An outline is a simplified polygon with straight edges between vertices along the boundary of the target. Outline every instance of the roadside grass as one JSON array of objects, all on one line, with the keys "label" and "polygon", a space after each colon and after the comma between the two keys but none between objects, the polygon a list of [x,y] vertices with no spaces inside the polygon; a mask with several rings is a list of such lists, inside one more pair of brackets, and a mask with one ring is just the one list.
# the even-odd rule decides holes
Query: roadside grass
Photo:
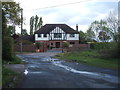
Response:
[{"label": "roadside grass", "polygon": [[87,64],[100,67],[112,69],[116,69],[116,70],[120,69],[120,65],[119,67],[118,64],[120,61],[118,58],[105,58],[101,57],[101,54],[97,52],[99,51],[92,50],[86,50],[88,51],[76,52],[71,52],[65,53],[61,53],[57,55],[56,54],[56,58],[57,58],[65,60],[70,61],[81,63]]},{"label": "roadside grass", "polygon": [[3,65],[2,66],[2,86],[5,87],[10,84],[10,86],[6,88],[13,88],[14,88],[14,87],[17,82],[17,80],[18,80],[20,75],[17,73],[9,69],[4,66],[6,64],[24,64],[20,58],[14,55],[12,56],[13,60],[12,61],[4,60],[2,60]]},{"label": "roadside grass", "polygon": [[15,72],[12,71],[8,69],[3,66],[2,69],[2,84],[3,88],[7,86],[12,82],[12,85],[7,88],[11,88],[15,86],[13,85],[17,82],[14,80],[16,78],[17,80],[19,75]]},{"label": "roadside grass", "polygon": [[11,61],[3,60],[3,64],[24,64],[20,58],[14,55],[13,56],[13,60]]}]

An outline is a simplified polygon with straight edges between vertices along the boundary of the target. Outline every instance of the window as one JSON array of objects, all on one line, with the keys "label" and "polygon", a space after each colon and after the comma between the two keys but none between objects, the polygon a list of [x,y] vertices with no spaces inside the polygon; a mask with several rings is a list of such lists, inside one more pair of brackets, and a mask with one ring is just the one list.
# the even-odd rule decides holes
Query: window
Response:
[{"label": "window", "polygon": [[47,34],[44,34],[44,37],[47,37]]},{"label": "window", "polygon": [[54,33],[54,38],[62,38],[62,33]]},{"label": "window", "polygon": [[70,42],[70,44],[75,44],[75,42]]},{"label": "window", "polygon": [[50,44],[53,45],[53,43]]},{"label": "window", "polygon": [[38,34],[38,37],[41,37],[41,34]]},{"label": "window", "polygon": [[70,37],[75,37],[75,34],[70,34]]}]

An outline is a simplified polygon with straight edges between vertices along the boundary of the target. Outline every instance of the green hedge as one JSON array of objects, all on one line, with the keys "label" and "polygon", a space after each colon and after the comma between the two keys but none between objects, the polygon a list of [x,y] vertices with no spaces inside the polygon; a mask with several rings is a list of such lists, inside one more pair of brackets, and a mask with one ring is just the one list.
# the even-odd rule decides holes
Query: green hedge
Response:
[{"label": "green hedge", "polygon": [[3,38],[2,47],[2,56],[3,60],[12,61],[13,59],[13,39],[10,37],[5,37]]},{"label": "green hedge", "polygon": [[90,46],[91,49],[99,50],[104,49],[114,49],[118,47],[118,43],[110,42],[94,42],[96,43],[91,43]]}]

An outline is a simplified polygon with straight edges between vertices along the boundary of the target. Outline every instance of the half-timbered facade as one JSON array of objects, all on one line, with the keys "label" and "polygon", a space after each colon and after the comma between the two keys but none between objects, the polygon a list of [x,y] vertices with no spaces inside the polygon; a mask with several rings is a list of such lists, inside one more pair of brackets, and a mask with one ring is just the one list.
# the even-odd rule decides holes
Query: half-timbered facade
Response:
[{"label": "half-timbered facade", "polygon": [[51,46],[56,48],[60,48],[62,47],[62,43],[63,41],[67,41],[71,44],[79,44],[79,33],[78,31],[73,29],[67,25],[65,24],[47,24],[45,25],[39,29],[39,30],[35,32],[35,42],[40,42],[44,43],[48,46]]}]

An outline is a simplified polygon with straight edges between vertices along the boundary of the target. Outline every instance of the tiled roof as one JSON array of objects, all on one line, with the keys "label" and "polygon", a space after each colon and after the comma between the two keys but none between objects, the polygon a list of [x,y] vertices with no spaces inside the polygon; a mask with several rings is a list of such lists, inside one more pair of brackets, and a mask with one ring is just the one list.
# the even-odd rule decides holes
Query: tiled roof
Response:
[{"label": "tiled roof", "polygon": [[51,32],[54,28],[58,27],[61,28],[64,32],[72,34],[78,34],[79,32],[73,29],[67,25],[65,24],[47,24],[43,26],[39,29],[39,30],[34,33],[37,34],[45,34],[50,33],[50,30]]},{"label": "tiled roof", "polygon": [[22,36],[21,36],[15,39],[16,42],[20,41],[22,38],[22,40],[26,40],[30,41],[34,43],[35,42],[35,38],[34,35],[24,35]]}]

